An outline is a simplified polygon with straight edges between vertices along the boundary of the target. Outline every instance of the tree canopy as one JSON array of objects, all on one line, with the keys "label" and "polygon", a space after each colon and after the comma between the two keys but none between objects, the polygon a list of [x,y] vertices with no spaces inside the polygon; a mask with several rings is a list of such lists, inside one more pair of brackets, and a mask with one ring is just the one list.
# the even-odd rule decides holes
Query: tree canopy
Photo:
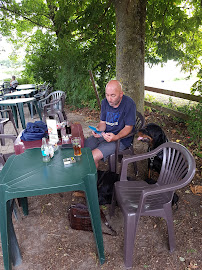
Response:
[{"label": "tree canopy", "polygon": [[[0,16],[1,34],[8,37],[16,46],[16,51],[18,47],[26,45],[25,70],[23,75],[33,79],[37,82],[48,81],[58,88],[67,92],[68,100],[69,103],[82,106],[88,105],[93,107],[96,101],[89,78],[88,70],[92,70],[95,76],[100,96],[103,97],[105,85],[108,80],[116,76],[116,28],[119,20],[116,15],[115,8],[116,0],[93,0],[89,1],[85,0],[20,0],[6,0],[0,2]],[[161,0],[144,0],[146,3],[146,11],[144,41],[145,51],[143,60],[151,65],[159,63],[163,63],[171,59],[178,61],[186,71],[201,70],[202,44],[202,30],[201,25],[202,9],[200,0],[186,0],[188,1],[174,0],[167,1]],[[120,6],[127,11],[125,17],[135,6],[130,8],[124,4],[128,1],[119,1]],[[140,19],[142,11],[137,10],[140,14]],[[138,40],[138,36],[134,38]],[[132,1],[135,3],[139,1]]]}]

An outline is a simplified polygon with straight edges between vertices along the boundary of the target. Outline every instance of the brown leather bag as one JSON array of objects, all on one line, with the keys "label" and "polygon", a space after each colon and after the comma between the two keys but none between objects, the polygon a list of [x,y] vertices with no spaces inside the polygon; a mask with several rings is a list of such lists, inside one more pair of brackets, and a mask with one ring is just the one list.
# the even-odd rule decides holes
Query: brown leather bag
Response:
[{"label": "brown leather bag", "polygon": [[[70,223],[70,227],[73,229],[80,230],[88,231],[92,231],[91,221],[89,213],[88,208],[87,206],[83,204],[78,203],[74,205],[71,205],[68,211],[68,218]],[[101,219],[104,223],[111,231],[111,233],[109,233],[103,232],[103,233],[115,236],[117,235],[116,231],[114,230],[108,222],[103,211],[100,208],[100,211]]]}]

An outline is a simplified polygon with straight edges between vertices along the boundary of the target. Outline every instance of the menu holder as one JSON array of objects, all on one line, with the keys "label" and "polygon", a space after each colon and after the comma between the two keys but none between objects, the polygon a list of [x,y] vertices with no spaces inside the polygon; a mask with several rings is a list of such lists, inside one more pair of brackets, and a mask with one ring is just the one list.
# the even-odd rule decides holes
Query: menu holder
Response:
[{"label": "menu holder", "polygon": [[58,143],[59,140],[57,130],[57,124],[55,119],[48,119],[47,117],[46,121],[48,130],[49,138],[49,143],[53,145]]}]

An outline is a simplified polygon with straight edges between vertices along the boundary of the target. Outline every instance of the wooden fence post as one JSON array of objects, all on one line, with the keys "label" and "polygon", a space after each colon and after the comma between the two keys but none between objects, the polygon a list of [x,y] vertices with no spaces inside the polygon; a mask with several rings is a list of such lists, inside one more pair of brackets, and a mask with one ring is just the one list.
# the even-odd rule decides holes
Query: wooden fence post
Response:
[{"label": "wooden fence post", "polygon": [[92,82],[94,91],[95,91],[96,98],[98,103],[99,108],[101,111],[101,104],[98,92],[96,88],[94,79],[93,74],[91,70],[89,70],[90,78]]}]

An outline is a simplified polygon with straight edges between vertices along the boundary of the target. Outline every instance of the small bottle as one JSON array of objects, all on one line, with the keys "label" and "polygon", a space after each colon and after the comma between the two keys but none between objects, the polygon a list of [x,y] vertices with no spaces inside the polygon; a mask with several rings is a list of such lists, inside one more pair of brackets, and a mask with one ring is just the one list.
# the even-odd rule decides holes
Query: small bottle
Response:
[{"label": "small bottle", "polygon": [[60,140],[62,136],[61,133],[61,124],[59,123],[57,123],[57,131],[58,137]]},{"label": "small bottle", "polygon": [[48,162],[50,161],[49,148],[48,144],[46,142],[46,138],[43,137],[42,139],[42,143],[41,150],[43,158],[43,162]]},{"label": "small bottle", "polygon": [[65,125],[66,129],[66,135],[70,135],[71,133],[71,126],[69,122],[70,121],[66,121],[66,127]]}]

